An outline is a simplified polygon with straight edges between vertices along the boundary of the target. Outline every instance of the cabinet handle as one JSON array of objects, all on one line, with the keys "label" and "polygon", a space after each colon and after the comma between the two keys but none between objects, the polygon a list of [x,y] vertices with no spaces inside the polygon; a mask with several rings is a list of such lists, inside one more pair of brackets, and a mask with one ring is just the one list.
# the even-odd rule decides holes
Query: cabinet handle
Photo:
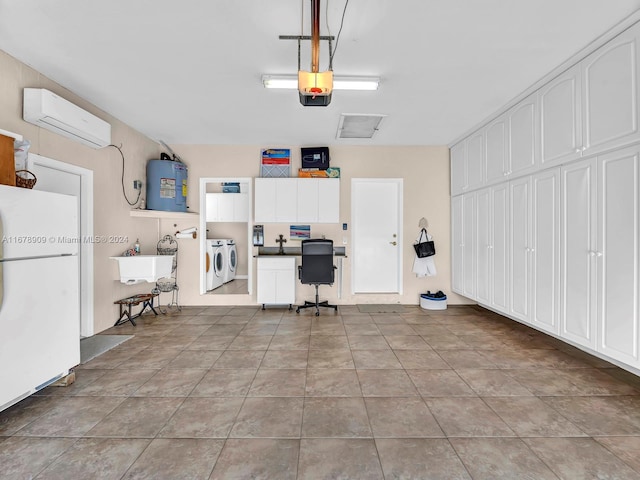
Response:
[{"label": "cabinet handle", "polygon": [[575,153],[579,154],[580,152],[581,154],[582,150],[579,146],[579,148],[576,148]]},{"label": "cabinet handle", "polygon": [[398,245],[397,244],[397,243],[396,241],[395,241],[388,242],[394,246]]},{"label": "cabinet handle", "polygon": [[603,253],[601,252],[595,252],[596,257],[602,257],[603,255]]}]

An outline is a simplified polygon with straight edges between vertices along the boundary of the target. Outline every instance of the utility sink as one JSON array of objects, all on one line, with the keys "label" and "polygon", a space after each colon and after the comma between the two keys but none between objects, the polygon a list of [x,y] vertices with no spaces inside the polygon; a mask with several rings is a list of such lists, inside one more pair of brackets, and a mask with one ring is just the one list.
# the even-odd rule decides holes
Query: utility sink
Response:
[{"label": "utility sink", "polygon": [[137,255],[133,256],[109,257],[118,262],[120,283],[131,285],[146,282],[152,283],[163,277],[169,277],[172,271],[173,259],[173,255]]}]

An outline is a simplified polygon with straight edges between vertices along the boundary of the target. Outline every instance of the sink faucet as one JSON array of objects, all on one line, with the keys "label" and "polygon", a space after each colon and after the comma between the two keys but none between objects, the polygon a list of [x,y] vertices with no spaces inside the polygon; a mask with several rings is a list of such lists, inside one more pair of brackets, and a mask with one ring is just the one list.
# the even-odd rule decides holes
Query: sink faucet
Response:
[{"label": "sink faucet", "polygon": [[276,239],[276,243],[279,243],[279,250],[278,254],[283,255],[284,255],[284,253],[283,244],[287,242],[287,240],[283,238],[283,236],[284,235],[280,234],[278,239]]}]

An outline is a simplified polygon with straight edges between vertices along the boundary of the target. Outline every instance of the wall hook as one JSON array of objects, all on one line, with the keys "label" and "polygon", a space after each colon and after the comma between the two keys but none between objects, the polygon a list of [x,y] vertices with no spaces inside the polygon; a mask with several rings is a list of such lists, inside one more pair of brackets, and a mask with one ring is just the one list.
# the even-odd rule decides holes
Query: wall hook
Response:
[{"label": "wall hook", "polygon": [[425,217],[422,217],[419,221],[419,228],[425,228],[425,230],[428,226],[428,222]]}]

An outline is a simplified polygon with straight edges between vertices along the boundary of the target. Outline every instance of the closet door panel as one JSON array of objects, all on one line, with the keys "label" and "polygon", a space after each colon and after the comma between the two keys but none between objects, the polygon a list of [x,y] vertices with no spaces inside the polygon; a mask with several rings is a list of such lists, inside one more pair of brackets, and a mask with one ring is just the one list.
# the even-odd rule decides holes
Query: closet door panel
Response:
[{"label": "closet door panel", "polygon": [[491,282],[492,280],[491,293],[492,297],[491,306],[500,311],[507,313],[509,304],[509,187],[509,183],[504,183],[491,189],[491,225],[492,229],[491,236]]},{"label": "closet door panel", "polygon": [[477,270],[476,297],[478,302],[485,305],[489,305],[491,301],[491,224],[490,214],[491,210],[490,204],[491,194],[490,189],[477,191],[476,209],[477,233],[476,262]]},{"label": "closet door panel", "polygon": [[529,322],[529,273],[530,269],[529,260],[530,213],[529,204],[530,177],[524,178],[510,182],[510,272],[511,287],[510,310],[511,315],[525,322]]}]

